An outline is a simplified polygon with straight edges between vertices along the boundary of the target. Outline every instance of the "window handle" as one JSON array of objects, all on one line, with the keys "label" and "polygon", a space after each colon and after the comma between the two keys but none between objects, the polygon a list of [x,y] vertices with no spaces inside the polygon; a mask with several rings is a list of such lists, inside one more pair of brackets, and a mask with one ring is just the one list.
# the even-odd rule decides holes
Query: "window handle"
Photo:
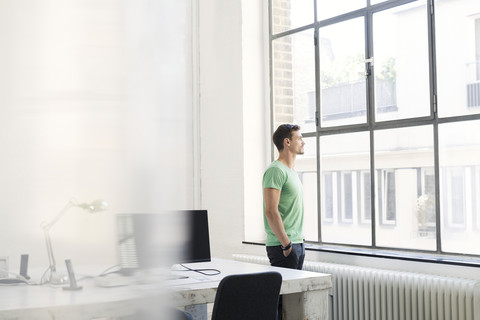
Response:
[{"label": "window handle", "polygon": [[374,64],[374,58],[372,57],[368,59],[365,59],[365,72],[364,74],[365,78],[366,78],[371,75],[371,68]]}]

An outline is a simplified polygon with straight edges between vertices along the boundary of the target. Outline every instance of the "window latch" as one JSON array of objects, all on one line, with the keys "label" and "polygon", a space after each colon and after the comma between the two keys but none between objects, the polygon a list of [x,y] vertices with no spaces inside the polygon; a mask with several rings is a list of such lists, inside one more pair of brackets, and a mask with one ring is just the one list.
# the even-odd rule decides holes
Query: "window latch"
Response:
[{"label": "window latch", "polygon": [[366,79],[371,73],[371,68],[374,64],[374,58],[372,57],[368,59],[365,59],[365,77]]}]

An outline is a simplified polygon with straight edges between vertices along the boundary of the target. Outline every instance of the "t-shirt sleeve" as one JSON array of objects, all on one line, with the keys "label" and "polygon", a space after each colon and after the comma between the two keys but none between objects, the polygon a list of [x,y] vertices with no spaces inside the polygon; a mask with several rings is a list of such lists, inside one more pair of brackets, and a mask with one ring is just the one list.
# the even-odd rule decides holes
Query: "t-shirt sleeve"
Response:
[{"label": "t-shirt sleeve", "polygon": [[281,169],[273,167],[269,168],[269,170],[268,168],[263,177],[263,188],[271,188],[281,190],[285,182],[286,178],[285,174]]}]

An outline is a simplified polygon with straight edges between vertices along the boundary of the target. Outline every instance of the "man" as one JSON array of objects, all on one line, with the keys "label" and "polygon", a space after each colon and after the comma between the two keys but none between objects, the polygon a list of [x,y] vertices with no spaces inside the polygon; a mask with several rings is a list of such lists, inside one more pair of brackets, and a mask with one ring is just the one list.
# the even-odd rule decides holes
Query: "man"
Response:
[{"label": "man", "polygon": [[303,217],[304,213],[302,184],[295,170],[296,155],[304,153],[304,142],[298,125],[282,124],[277,129],[273,135],[273,141],[279,152],[278,159],[272,162],[264,174],[263,179],[264,214],[264,224],[267,235],[266,248],[268,257],[272,266],[285,267],[295,269],[302,269],[305,255],[305,249],[303,241]]}]

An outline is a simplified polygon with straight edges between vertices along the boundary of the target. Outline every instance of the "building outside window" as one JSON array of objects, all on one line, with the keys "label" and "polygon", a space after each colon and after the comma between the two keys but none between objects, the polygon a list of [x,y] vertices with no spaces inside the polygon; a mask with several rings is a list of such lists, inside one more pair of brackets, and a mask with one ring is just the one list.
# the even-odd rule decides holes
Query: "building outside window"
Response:
[{"label": "building outside window", "polygon": [[480,136],[477,129],[480,125],[480,2],[476,0],[445,0],[391,1],[371,0],[366,1],[270,0],[271,23],[270,46],[271,50],[272,124],[274,128],[283,123],[295,123],[300,125],[310,151],[298,158],[297,170],[303,177],[307,219],[310,223],[305,239],[312,244],[337,244],[354,247],[431,251],[438,254],[480,255],[480,247],[471,245],[480,241]]}]

